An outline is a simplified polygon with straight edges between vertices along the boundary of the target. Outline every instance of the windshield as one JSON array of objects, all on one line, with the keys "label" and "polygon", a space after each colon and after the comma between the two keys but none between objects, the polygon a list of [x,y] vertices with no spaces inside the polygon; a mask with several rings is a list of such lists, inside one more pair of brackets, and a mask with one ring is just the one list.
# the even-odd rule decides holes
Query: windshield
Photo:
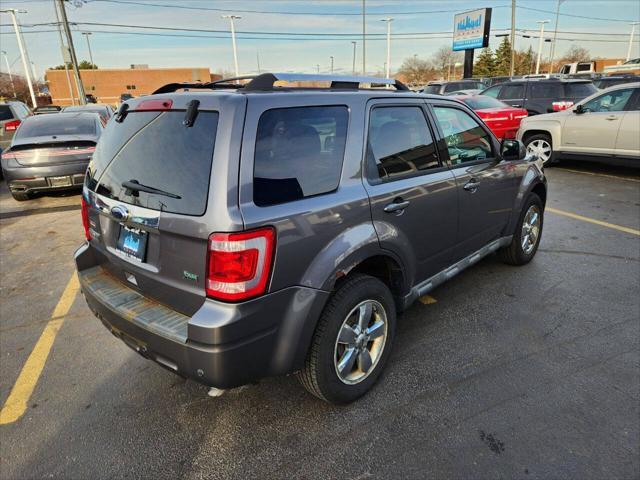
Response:
[{"label": "windshield", "polygon": [[477,110],[493,108],[508,108],[510,106],[492,97],[480,95],[477,96],[465,97],[460,99],[472,109]]},{"label": "windshield", "polygon": [[[102,195],[127,203],[162,211],[190,215],[203,215],[206,207],[218,119],[218,112],[199,112],[192,127],[186,127],[183,123],[185,111],[149,112],[134,112],[128,113],[123,122],[110,122],[104,131],[87,173],[87,187]],[[128,189],[122,186],[124,182],[136,183],[172,194],[168,195]]]},{"label": "windshield", "polygon": [[60,115],[43,115],[29,117],[22,123],[15,136],[16,139],[21,139],[29,137],[74,135],[78,136],[83,135],[96,135],[96,129],[95,120],[93,116],[77,115],[67,117]]},{"label": "windshield", "polygon": [[439,93],[441,85],[427,85],[429,86],[425,87],[424,92],[428,94],[435,94]]}]

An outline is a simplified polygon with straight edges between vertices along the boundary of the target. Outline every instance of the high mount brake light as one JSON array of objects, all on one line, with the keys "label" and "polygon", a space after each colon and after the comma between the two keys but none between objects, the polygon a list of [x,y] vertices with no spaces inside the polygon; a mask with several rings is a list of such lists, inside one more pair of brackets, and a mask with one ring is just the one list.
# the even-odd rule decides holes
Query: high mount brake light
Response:
[{"label": "high mount brake light", "polygon": [[85,234],[87,241],[90,241],[92,238],[90,231],[89,211],[89,206],[85,199],[84,195],[82,195],[81,200],[81,212],[82,222]]},{"label": "high mount brake light", "polygon": [[208,254],[206,284],[206,293],[208,297],[225,301],[239,301],[265,294],[272,266],[275,243],[275,230],[270,227],[250,231],[235,233],[214,233],[210,235],[208,242]]},{"label": "high mount brake light", "polygon": [[135,108],[136,111],[157,111],[170,110],[172,106],[173,102],[171,99],[155,99],[151,100],[145,100],[140,102]]}]

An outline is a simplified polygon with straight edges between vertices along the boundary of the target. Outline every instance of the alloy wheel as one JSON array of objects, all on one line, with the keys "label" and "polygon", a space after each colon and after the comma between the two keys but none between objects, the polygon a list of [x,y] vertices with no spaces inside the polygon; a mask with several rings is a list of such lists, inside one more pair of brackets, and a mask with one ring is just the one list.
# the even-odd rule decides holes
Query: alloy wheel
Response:
[{"label": "alloy wheel", "polygon": [[537,139],[530,142],[527,146],[527,153],[531,155],[535,155],[543,161],[543,164],[545,164],[551,159],[552,151],[551,145],[548,141],[541,139]]},{"label": "alloy wheel", "polygon": [[540,210],[537,205],[531,205],[525,215],[521,232],[521,244],[523,252],[527,255],[530,255],[537,243],[540,234],[541,220],[541,215]]}]

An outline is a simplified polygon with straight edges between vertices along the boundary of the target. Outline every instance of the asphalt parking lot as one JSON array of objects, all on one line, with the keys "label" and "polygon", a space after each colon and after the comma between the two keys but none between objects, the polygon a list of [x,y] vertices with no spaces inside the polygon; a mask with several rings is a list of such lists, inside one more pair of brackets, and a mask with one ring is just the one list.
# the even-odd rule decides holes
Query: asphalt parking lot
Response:
[{"label": "asphalt parking lot", "polygon": [[340,478],[463,478],[474,479],[519,478],[631,479],[640,477],[640,177],[637,170],[576,163],[548,169],[549,193],[542,244],[534,261],[525,267],[508,267],[492,256],[431,293],[431,300],[416,304],[401,317],[394,351],[384,376],[370,394],[348,407],[329,406],[308,395],[293,377],[269,379],[210,399],[204,387],[178,377],[144,359],[115,339],[91,314],[75,288],[72,254],[83,238],[78,194],[47,196],[24,203],[13,202],[3,183],[0,193],[0,405],[4,405],[0,427],[0,478]]}]

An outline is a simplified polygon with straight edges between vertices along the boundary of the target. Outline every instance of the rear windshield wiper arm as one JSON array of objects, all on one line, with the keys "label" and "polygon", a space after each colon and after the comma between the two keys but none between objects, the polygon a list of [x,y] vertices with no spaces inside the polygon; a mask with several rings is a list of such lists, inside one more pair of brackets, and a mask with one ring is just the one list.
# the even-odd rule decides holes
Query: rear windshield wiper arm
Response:
[{"label": "rear windshield wiper arm", "polygon": [[124,194],[129,195],[137,196],[137,192],[141,191],[143,192],[165,196],[176,199],[181,199],[182,197],[178,195],[168,192],[152,187],[140,184],[137,180],[133,179],[131,180],[122,182],[121,186],[128,190]]}]

